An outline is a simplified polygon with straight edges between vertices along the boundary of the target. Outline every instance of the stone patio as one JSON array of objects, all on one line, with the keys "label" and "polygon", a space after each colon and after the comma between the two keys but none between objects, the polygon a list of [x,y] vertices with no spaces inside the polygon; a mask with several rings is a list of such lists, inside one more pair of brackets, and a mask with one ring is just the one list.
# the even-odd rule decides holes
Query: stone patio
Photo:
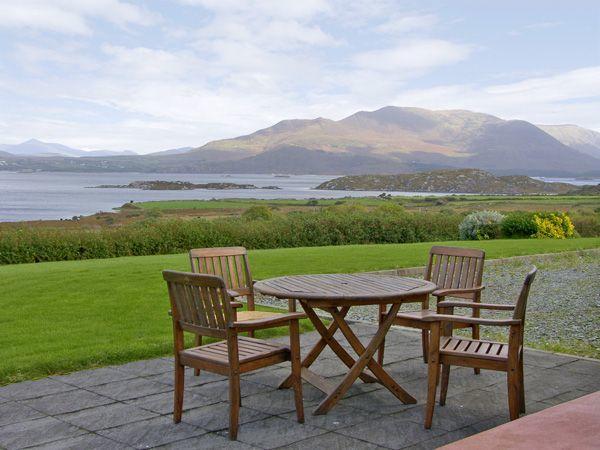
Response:
[{"label": "stone patio", "polygon": [[[327,416],[312,416],[311,411],[324,395],[305,382],[304,397],[306,424],[296,423],[292,391],[274,388],[289,371],[289,366],[282,365],[243,375],[241,423],[237,442],[230,442],[226,436],[228,424],[227,380],[223,377],[203,372],[199,378],[187,373],[183,421],[176,426],[171,421],[172,395],[172,359],[161,358],[10,385],[0,388],[0,448],[87,449],[163,448],[182,449],[215,448],[247,449],[252,448],[324,448],[328,449],[433,448],[496,426],[508,420],[505,374],[485,371],[477,377],[470,369],[456,368],[452,370],[446,407],[436,407],[432,430],[423,429],[423,411],[426,393],[427,369],[421,358],[420,333],[392,328],[387,338],[386,366],[394,378],[418,400],[418,405],[404,405],[379,385],[356,383],[342,401]],[[530,413],[600,390],[600,361],[528,350],[525,359],[526,407]],[[347,371],[327,349],[312,367],[324,375],[338,379]],[[373,325],[354,323],[359,336],[366,338],[374,333]],[[310,347],[318,338],[315,332],[301,336],[302,348]]]}]

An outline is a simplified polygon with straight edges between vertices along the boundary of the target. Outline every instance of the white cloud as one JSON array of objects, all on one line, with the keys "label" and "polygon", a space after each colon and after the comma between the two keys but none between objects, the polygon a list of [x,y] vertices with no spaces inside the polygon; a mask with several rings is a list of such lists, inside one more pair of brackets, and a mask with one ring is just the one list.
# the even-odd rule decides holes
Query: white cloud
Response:
[{"label": "white cloud", "polygon": [[401,42],[393,47],[384,49],[378,49],[360,53],[354,57],[354,62],[360,67],[364,69],[395,72],[400,71],[418,71],[459,62],[467,58],[472,51],[472,47],[443,40],[435,39],[415,39]]},{"label": "white cloud", "polygon": [[437,109],[467,109],[484,112],[510,119],[522,119],[537,123],[576,123],[582,126],[600,130],[600,120],[597,113],[600,109],[600,66],[592,66],[544,77],[529,78],[515,83],[480,86],[466,84],[438,86],[432,88],[408,90],[395,97],[394,104],[411,105]]},{"label": "white cloud", "polygon": [[92,28],[89,22],[89,18],[99,18],[122,27],[130,24],[139,25],[150,25],[156,22],[158,16],[136,5],[118,0],[79,0],[75,1],[67,0],[20,0],[16,1],[4,0],[0,2],[0,27],[19,29],[23,28],[68,34],[87,35],[92,34]]},{"label": "white cloud", "polygon": [[438,17],[432,14],[417,14],[413,15],[397,15],[377,26],[376,30],[383,33],[395,34],[411,32],[417,30],[430,29],[439,22]]}]

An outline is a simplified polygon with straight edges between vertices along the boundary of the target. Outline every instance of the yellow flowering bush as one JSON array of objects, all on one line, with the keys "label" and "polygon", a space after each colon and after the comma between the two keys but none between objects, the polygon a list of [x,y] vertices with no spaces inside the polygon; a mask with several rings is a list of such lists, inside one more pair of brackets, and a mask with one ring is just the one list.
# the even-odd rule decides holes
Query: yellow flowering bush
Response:
[{"label": "yellow flowering bush", "polygon": [[537,213],[532,217],[538,231],[532,237],[539,238],[548,238],[563,239],[573,237],[575,232],[575,228],[569,216],[565,213]]}]

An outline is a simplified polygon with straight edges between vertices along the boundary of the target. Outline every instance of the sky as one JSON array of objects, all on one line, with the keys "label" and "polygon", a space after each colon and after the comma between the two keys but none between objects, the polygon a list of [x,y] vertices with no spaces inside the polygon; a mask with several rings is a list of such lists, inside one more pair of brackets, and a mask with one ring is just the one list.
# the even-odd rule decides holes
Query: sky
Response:
[{"label": "sky", "polygon": [[84,149],[132,150],[143,153],[186,146],[198,147],[211,140],[247,134],[286,119],[323,117],[338,120],[360,110],[373,110],[388,105],[444,109],[465,109],[489,113],[505,119],[521,119],[541,124],[575,124],[600,131],[600,1],[519,0],[515,1],[267,0],[0,0],[0,143],[12,144],[33,138]]}]

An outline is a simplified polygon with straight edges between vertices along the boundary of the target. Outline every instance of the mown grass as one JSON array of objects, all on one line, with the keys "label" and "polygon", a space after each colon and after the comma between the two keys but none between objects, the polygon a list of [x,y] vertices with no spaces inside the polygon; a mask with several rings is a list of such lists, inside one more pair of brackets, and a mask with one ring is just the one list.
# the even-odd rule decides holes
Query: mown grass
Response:
[{"label": "mown grass", "polygon": [[[172,340],[168,301],[161,271],[166,268],[184,270],[188,267],[186,255],[180,254],[0,266],[2,285],[0,292],[0,384],[41,377],[48,375],[170,354]],[[424,265],[431,243],[296,248],[252,251],[249,255],[255,278],[259,279],[287,274],[367,271]],[[502,240],[479,242],[447,242],[443,244],[485,248],[488,258],[564,251],[600,247],[600,237],[563,240]],[[271,336],[273,331],[262,331],[262,336]],[[303,330],[311,329],[305,321]],[[277,329],[276,333],[285,333],[285,329]]]}]

